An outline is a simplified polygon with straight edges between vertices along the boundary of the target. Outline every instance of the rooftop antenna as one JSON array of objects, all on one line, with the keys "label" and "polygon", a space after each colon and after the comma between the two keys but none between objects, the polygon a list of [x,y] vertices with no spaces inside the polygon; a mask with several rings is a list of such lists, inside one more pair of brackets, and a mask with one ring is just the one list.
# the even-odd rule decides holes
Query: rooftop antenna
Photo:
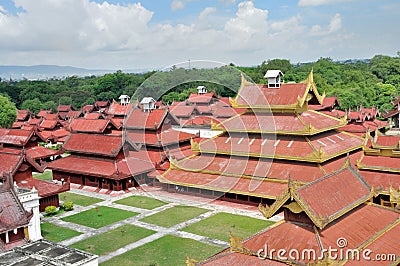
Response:
[{"label": "rooftop antenna", "polygon": [[190,59],[188,60],[189,66],[189,71],[191,68],[191,64]]}]

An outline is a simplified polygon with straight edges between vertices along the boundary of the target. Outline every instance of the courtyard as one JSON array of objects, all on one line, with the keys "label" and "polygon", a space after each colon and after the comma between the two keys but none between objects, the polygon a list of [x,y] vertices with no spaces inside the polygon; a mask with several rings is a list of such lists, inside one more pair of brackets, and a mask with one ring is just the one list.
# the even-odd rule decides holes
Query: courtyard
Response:
[{"label": "courtyard", "polygon": [[147,193],[140,191],[135,191],[115,196],[97,193],[81,189],[71,188],[71,191],[60,195],[60,201],[74,201],[74,210],[50,217],[43,217],[42,222],[42,235],[47,239],[99,255],[100,265],[184,265],[187,257],[199,261],[206,259],[212,255],[229,247],[229,232],[244,239],[282,219],[277,217],[268,222],[258,211],[256,207],[218,201],[208,202],[196,197],[184,195],[172,195],[162,191]]}]

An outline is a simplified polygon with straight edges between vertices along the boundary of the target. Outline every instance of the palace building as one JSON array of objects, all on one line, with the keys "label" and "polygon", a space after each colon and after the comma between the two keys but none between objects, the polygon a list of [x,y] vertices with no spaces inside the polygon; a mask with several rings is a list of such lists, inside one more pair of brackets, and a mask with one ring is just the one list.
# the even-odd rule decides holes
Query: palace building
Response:
[{"label": "palace building", "polygon": [[[254,85],[243,78],[237,97],[231,100],[232,107],[242,110],[239,114],[220,123],[213,123],[211,128],[222,132],[216,137],[204,140],[199,143],[192,141],[192,149],[196,154],[181,160],[170,159],[171,167],[163,174],[157,177],[167,191],[214,197],[227,200],[251,203],[256,205],[260,203],[271,204],[286,190],[290,180],[298,182],[305,185],[335,171],[343,166],[348,155],[354,165],[362,153],[361,149],[364,143],[364,139],[348,133],[336,130],[346,124],[346,117],[340,119],[309,109],[308,105],[323,105],[324,95],[320,95],[313,81],[312,71],[305,82],[296,84],[282,84],[278,78],[269,79],[271,84]],[[281,71],[276,71],[275,75],[281,75]]]}]

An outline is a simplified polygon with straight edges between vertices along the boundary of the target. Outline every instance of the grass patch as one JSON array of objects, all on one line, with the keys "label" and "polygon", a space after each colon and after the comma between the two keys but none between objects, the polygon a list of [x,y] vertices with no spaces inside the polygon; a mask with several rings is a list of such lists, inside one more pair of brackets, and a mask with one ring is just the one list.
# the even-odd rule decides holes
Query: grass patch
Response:
[{"label": "grass patch", "polygon": [[53,177],[52,172],[51,170],[46,170],[42,173],[37,173],[33,174],[33,177],[37,179],[48,181],[51,181]]},{"label": "grass patch", "polygon": [[234,235],[242,238],[246,238],[267,227],[274,223],[270,221],[262,220],[245,216],[237,215],[226,213],[219,213],[196,223],[192,224],[187,227],[182,229],[184,231],[204,236],[221,240],[229,242],[229,231],[231,230]]},{"label": "grass patch", "polygon": [[79,224],[97,229],[124,219],[137,215],[138,213],[113,208],[105,206],[100,206],[77,214],[76,214],[62,218],[60,219],[65,221],[74,223]]},{"label": "grass patch", "polygon": [[46,239],[54,242],[58,242],[77,236],[81,234],[82,233],[73,230],[55,225],[51,223],[46,222],[41,224],[41,230],[42,236]]},{"label": "grass patch", "polygon": [[168,235],[161,238],[122,254],[100,264],[103,266],[112,265],[146,265],[144,266],[153,265],[161,266],[164,265],[168,266],[173,265],[186,265],[185,261],[187,256],[196,260],[201,261],[220,251],[222,248],[220,247],[209,245],[190,239],[180,238],[172,235]]},{"label": "grass patch", "polygon": [[135,242],[139,240],[155,233],[155,231],[150,230],[128,224],[102,234],[100,234],[95,236],[73,244],[72,247],[92,253],[99,255],[104,255],[116,250],[130,243]]},{"label": "grass patch", "polygon": [[200,208],[188,206],[176,206],[163,211],[141,219],[141,221],[148,223],[157,225],[165,227],[170,227],[176,224],[180,223],[198,216],[208,211],[208,210]]},{"label": "grass patch", "polygon": [[68,192],[64,192],[59,194],[59,199],[62,201],[72,201],[74,204],[82,206],[87,206],[103,201],[103,200],[96,198],[86,196]]},{"label": "grass patch", "polygon": [[128,206],[140,208],[152,210],[153,209],[166,205],[167,203],[163,201],[156,199],[143,196],[132,196],[116,201],[114,203],[126,205]]}]

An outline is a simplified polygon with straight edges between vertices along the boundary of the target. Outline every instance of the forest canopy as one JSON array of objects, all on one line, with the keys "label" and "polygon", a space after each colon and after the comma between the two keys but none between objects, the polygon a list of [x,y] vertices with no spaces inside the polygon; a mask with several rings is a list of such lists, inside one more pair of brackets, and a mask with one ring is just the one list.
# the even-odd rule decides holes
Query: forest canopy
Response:
[{"label": "forest canopy", "polygon": [[[240,76],[238,71],[231,71],[234,67],[244,72],[248,78],[257,83],[266,83],[264,75],[268,69],[280,69],[284,74],[284,82],[302,82],[313,68],[314,80],[320,93],[326,92],[326,96],[337,96],[341,104],[341,109],[346,110],[350,108],[354,109],[361,105],[365,107],[377,106],[382,111],[393,108],[390,102],[395,95],[400,95],[400,57],[393,57],[382,55],[377,55],[369,60],[350,60],[342,62],[336,62],[329,58],[321,58],[315,62],[294,64],[285,59],[274,59],[262,62],[259,66],[243,67],[231,65],[212,69],[192,69],[174,68],[164,72],[151,72],[139,74],[127,73],[119,71],[101,76],[80,77],[74,76],[61,79],[38,80],[0,81],[0,93],[10,99],[18,109],[28,109],[36,113],[41,109],[56,109],[59,104],[72,104],[76,109],[88,104],[92,104],[97,100],[109,100],[116,99],[123,94],[133,96],[139,100],[145,96],[161,97],[165,102],[182,101],[200,85],[206,86],[209,91],[215,91],[222,96],[234,96],[240,84]],[[183,82],[193,75],[201,78],[188,82]],[[170,89],[171,84],[177,84]]]}]

